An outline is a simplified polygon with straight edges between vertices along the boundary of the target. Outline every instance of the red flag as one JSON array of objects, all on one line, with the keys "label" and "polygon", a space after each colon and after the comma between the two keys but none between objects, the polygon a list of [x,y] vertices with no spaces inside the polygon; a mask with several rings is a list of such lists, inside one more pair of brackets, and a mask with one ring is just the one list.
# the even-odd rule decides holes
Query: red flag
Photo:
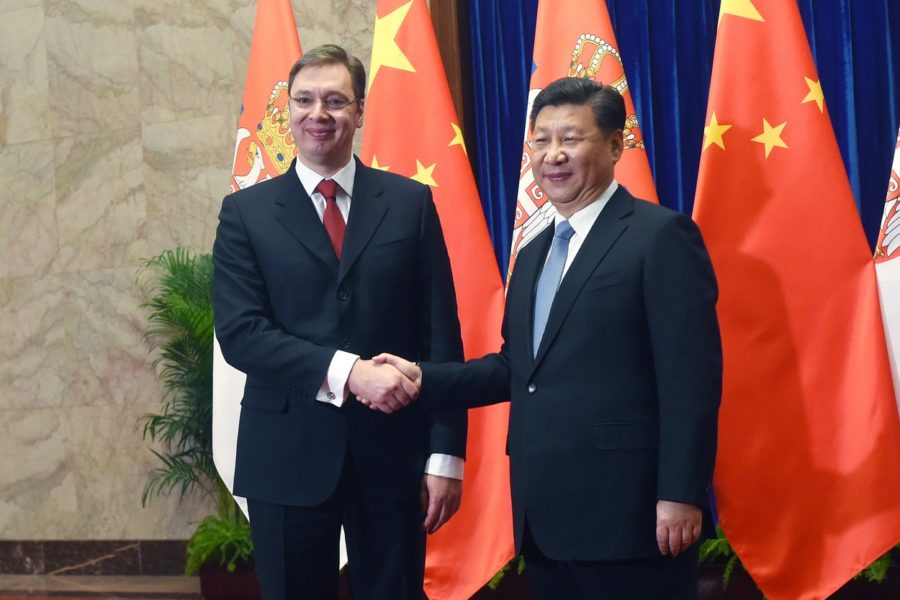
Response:
[{"label": "red flag", "polygon": [[258,4],[235,150],[232,180],[232,191],[245,188],[261,180],[268,179],[285,172],[296,154],[296,149],[289,129],[287,76],[292,66],[302,53],[290,0],[259,0]]},{"label": "red flag", "polygon": [[[461,131],[452,101],[425,0],[378,0],[361,159],[372,166],[407,176],[431,186],[451,260],[466,358],[478,357],[498,350],[501,343],[500,329],[504,300],[503,289]],[[508,419],[508,403],[470,411],[467,456],[462,507],[450,522],[428,540],[425,585],[428,596],[436,600],[469,598],[513,556],[508,466],[504,450]]]},{"label": "red flag", "polygon": [[764,593],[773,600],[825,598],[900,540],[900,425],[893,397],[872,261],[825,105],[821,86],[795,0],[722,0],[695,208],[720,284],[719,312],[725,364],[715,488],[721,524],[741,560]]},{"label": "red flag", "polygon": [[509,270],[511,274],[517,251],[536,236],[553,218],[552,206],[535,182],[532,170],[528,119],[535,96],[548,84],[562,77],[587,77],[614,87],[624,96],[626,108],[625,149],[615,171],[616,179],[637,197],[654,202],[658,201],[636,113],[627,82],[617,43],[604,0],[577,1],[539,0],[535,36],[533,67],[526,113],[525,138],[523,150]]},{"label": "red flag", "polygon": [[[289,97],[287,77],[292,65],[302,54],[290,0],[259,0],[257,10],[241,112],[239,120],[230,190],[234,192],[285,172],[296,153],[294,142],[288,126],[287,104]],[[240,415],[240,404],[245,376],[225,362],[217,343],[214,350],[213,395],[213,451],[216,468],[230,490],[233,484],[238,423]],[[241,499],[237,499],[246,515],[246,503]]]}]

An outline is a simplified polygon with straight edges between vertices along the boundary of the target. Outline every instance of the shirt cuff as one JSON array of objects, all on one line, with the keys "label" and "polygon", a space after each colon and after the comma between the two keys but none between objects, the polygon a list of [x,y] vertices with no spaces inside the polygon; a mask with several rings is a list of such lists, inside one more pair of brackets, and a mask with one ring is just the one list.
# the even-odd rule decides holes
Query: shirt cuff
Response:
[{"label": "shirt cuff", "polygon": [[425,469],[426,474],[461,480],[463,479],[464,465],[464,460],[456,456],[435,453],[430,456],[426,462]]},{"label": "shirt cuff", "polygon": [[337,350],[334,355],[330,364],[324,381],[316,396],[317,401],[328,403],[338,407],[342,406],[347,397],[346,384],[353,366],[359,356],[339,350]]}]

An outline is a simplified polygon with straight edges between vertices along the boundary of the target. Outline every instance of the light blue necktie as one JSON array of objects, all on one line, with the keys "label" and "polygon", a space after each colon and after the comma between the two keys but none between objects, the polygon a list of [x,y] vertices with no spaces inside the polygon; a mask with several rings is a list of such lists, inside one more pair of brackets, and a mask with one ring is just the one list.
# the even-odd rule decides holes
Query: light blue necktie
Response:
[{"label": "light blue necktie", "polygon": [[534,310],[533,351],[536,356],[547,322],[552,303],[561,279],[567,256],[569,241],[575,232],[568,221],[563,220],[557,225],[549,256],[543,268],[536,287]]}]

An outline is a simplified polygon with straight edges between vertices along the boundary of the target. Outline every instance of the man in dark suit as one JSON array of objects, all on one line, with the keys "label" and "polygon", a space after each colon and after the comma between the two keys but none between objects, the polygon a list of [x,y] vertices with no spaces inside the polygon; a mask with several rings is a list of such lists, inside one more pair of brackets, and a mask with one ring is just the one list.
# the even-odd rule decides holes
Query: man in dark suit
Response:
[{"label": "man in dark suit", "polygon": [[340,527],[345,527],[353,598],[393,600],[422,597],[425,533],[441,526],[458,509],[466,435],[465,408],[429,412],[417,405],[391,416],[374,412],[347,398],[359,394],[396,409],[409,403],[418,390],[392,366],[375,364],[365,358],[384,351],[435,361],[462,360],[462,347],[449,259],[429,188],[406,178],[366,167],[352,156],[353,133],[362,126],[366,77],[362,64],[339,47],[328,44],[308,52],[289,72],[290,125],[299,157],[284,174],[224,198],[214,249],[214,300],[216,332],[226,361],[247,374],[239,426],[234,493],[248,498],[257,572],[265,599],[335,598]]},{"label": "man in dark suit", "polygon": [[685,215],[636,199],[614,181],[614,166],[623,153],[624,101],[615,90],[586,79],[567,78],[548,85],[535,99],[530,117],[534,177],[557,211],[555,223],[520,251],[508,288],[501,352],[462,364],[421,363],[421,368],[395,357],[375,357],[396,366],[422,387],[420,403],[484,405],[511,399],[508,445],[516,548],[524,554],[530,585],[537,599],[679,599],[696,597],[697,545],[707,505],[715,454],[717,414],[721,390],[721,347],[715,309],[717,288],[712,267],[697,227]]}]

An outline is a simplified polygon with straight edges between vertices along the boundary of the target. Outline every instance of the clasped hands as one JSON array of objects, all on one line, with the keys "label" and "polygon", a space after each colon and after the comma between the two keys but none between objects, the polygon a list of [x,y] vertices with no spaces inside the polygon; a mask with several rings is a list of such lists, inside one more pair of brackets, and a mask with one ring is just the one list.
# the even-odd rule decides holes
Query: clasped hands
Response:
[{"label": "clasped hands", "polygon": [[370,360],[359,359],[353,364],[348,381],[349,391],[355,395],[359,401],[371,409],[387,413],[395,412],[410,404],[418,398],[421,387],[421,369],[414,363],[393,355],[385,353],[377,356]]}]

